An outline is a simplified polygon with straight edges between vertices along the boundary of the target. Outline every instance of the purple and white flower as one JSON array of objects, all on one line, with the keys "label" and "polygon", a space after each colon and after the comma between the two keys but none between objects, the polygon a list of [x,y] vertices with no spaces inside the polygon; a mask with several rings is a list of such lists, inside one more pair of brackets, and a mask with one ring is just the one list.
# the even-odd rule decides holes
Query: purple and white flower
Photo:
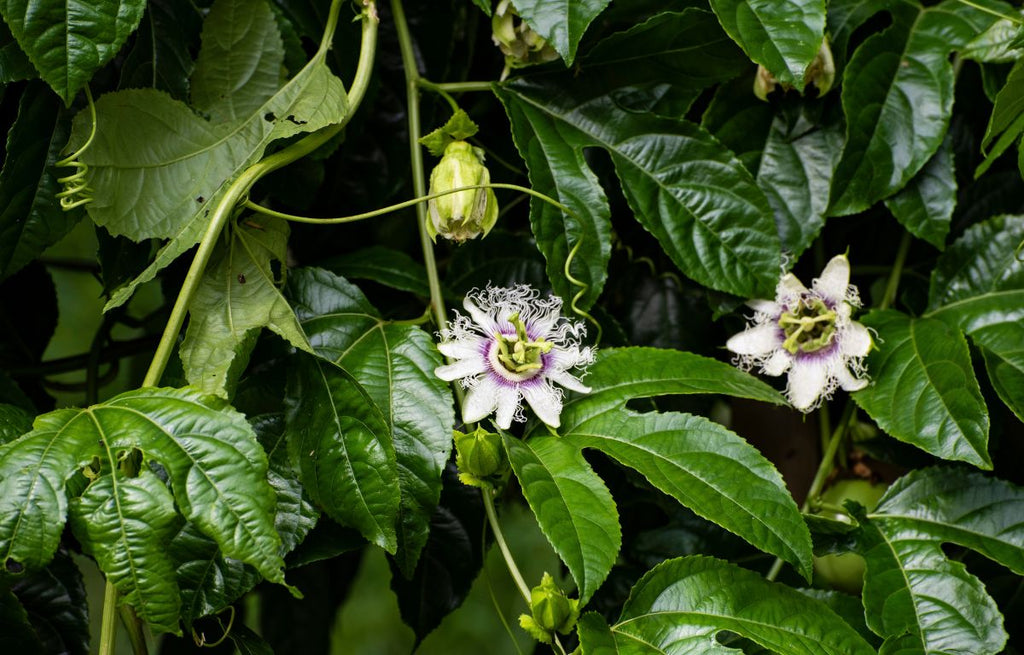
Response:
[{"label": "purple and white flower", "polygon": [[440,352],[450,358],[452,363],[435,368],[435,375],[446,381],[460,380],[467,391],[461,418],[467,423],[477,422],[496,412],[496,424],[503,429],[509,428],[513,420],[526,420],[520,403],[523,398],[543,422],[557,428],[560,424],[563,391],[558,385],[584,394],[591,390],[569,371],[584,368],[593,361],[593,348],[579,346],[586,329],[582,323],[573,323],[560,316],[562,299],[551,296],[542,299],[539,293],[528,285],[517,285],[510,288],[489,287],[468,293],[463,304],[468,316],[460,314],[441,332]]},{"label": "purple and white flower", "polygon": [[732,337],[725,346],[738,355],[733,362],[746,371],[757,366],[762,373],[776,377],[788,371],[787,398],[796,409],[808,413],[830,396],[837,386],[851,392],[864,388],[869,383],[862,361],[872,347],[872,336],[866,327],[850,319],[852,310],[860,305],[857,288],[849,284],[850,266],[845,254],[830,259],[821,275],[808,289],[791,273],[784,275],[777,284],[775,301],[753,300],[746,303],[756,311],[746,331]]}]

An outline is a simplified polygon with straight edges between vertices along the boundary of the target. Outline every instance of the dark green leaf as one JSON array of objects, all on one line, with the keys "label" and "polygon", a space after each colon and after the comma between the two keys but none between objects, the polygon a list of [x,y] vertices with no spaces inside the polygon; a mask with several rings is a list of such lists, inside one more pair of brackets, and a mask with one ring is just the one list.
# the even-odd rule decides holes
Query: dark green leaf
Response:
[{"label": "dark green leaf", "polygon": [[888,8],[893,4],[890,0],[831,0],[828,4],[827,29],[837,69],[837,73],[841,73],[847,60],[847,48],[851,37],[858,28],[875,14]]},{"label": "dark green leaf", "polygon": [[899,193],[885,200],[886,206],[906,229],[916,236],[927,241],[941,250],[945,248],[945,240],[950,228],[950,223],[957,199],[957,188],[950,142],[948,138],[933,156]]},{"label": "dark green leaf", "polygon": [[342,368],[356,379],[383,414],[393,444],[401,493],[401,501],[397,535],[399,549],[396,559],[405,575],[411,575],[427,536],[430,518],[441,492],[441,473],[451,451],[454,414],[450,388],[434,374],[434,369],[443,364],[432,337],[416,326],[385,322],[357,288],[345,280],[321,269],[304,269],[291,273],[289,290],[303,327],[317,353]]},{"label": "dark green leaf", "polygon": [[1018,61],[1010,71],[1005,84],[997,95],[982,144],[982,150],[987,152],[984,160],[975,171],[975,178],[980,177],[1018,138],[1024,130],[1024,63]]},{"label": "dark green leaf", "polygon": [[634,587],[618,621],[610,628],[618,651],[605,647],[609,653],[632,654],[660,653],[674,655],[699,652],[705,655],[725,655],[737,652],[715,641],[716,633],[727,630],[779,653],[813,653],[823,655],[869,655],[875,652],[861,636],[823,603],[781,584],[766,581],[759,575],[726,562],[707,557],[686,557],[664,562],[649,572]]},{"label": "dark green leaf", "polygon": [[999,654],[1006,640],[999,611],[980,581],[960,563],[948,560],[940,545],[949,541],[974,550],[1002,563],[1019,575],[1024,569],[1024,535],[1019,518],[1024,505],[1024,492],[1008,483],[968,471],[936,468],[911,472],[892,486],[863,525],[860,548],[867,561],[864,601],[869,627],[888,640],[882,652],[897,652],[897,645],[909,652],[962,652],[983,655]]},{"label": "dark green leaf", "polygon": [[[749,75],[723,84],[719,86],[701,120],[701,125],[737,155],[740,160],[752,174],[758,174],[762,152],[775,120],[775,115],[772,108],[768,103],[752,102],[753,92],[753,78]],[[770,203],[772,202],[771,195],[766,192]]]},{"label": "dark green leaf", "polygon": [[[969,42],[960,53],[963,58],[986,63],[1015,63],[1023,53],[1019,39],[1021,34],[1020,23],[1005,19],[999,19]],[[1016,21],[1020,20],[1019,13],[1008,4],[1004,6],[1005,16],[1012,16],[1016,13]]]},{"label": "dark green leaf", "polygon": [[26,612],[16,596],[7,589],[0,589],[0,644],[5,650],[22,655],[46,655],[42,649],[42,645],[29,620]]},{"label": "dark green leaf", "polygon": [[604,484],[589,466],[579,450],[557,437],[537,436],[525,442],[505,434],[504,443],[514,472],[542,530],[576,581],[581,605],[585,605],[607,576],[616,560],[621,546],[621,535],[615,503]]},{"label": "dark green leaf", "polygon": [[473,4],[475,5],[488,16],[492,16],[492,10],[490,0],[472,0]]},{"label": "dark green leaf", "polygon": [[32,417],[23,409],[17,406],[9,404],[0,404],[0,446],[13,440],[30,431],[32,426]]},{"label": "dark green leaf", "polygon": [[194,5],[176,0],[149,0],[133,45],[121,68],[120,88],[153,88],[168,92],[175,99],[185,101],[189,95],[189,81],[194,65],[189,50],[198,44],[202,18]]},{"label": "dark green leaf", "polygon": [[605,9],[611,0],[518,0],[513,4],[519,13],[532,29],[544,36],[561,56],[567,65],[571,65],[574,61],[579,43],[591,22]]},{"label": "dark green leaf", "polygon": [[770,0],[711,0],[711,5],[726,31],[744,50],[753,61],[764,66],[781,82],[802,89],[804,85],[804,73],[817,53],[822,41],[825,25],[825,2],[821,0],[804,1],[798,0],[786,0],[782,2]]},{"label": "dark green leaf", "polygon": [[892,436],[944,459],[965,461],[983,468],[991,468],[992,463],[987,451],[989,423],[988,413],[972,367],[966,341],[959,331],[942,321],[932,318],[912,318],[894,310],[875,310],[862,319],[863,324],[876,332],[876,350],[869,355],[866,364],[874,383],[853,394],[854,399],[883,430]]},{"label": "dark green leaf", "polygon": [[138,477],[130,478],[117,471],[93,481],[83,495],[70,501],[69,517],[72,530],[86,552],[94,557],[108,579],[127,603],[157,632],[172,632],[180,634],[178,623],[180,600],[172,562],[165,551],[177,525],[178,517],[171,494],[155,474],[144,469]]},{"label": "dark green leaf", "polygon": [[0,83],[5,83],[28,79],[33,79],[37,77],[37,73],[28,58],[17,43],[6,24],[0,20]]},{"label": "dark green leaf", "polygon": [[1024,422],[1024,347],[1018,330],[1008,330],[1013,343],[1004,352],[1005,356],[997,354],[988,349],[982,348],[983,356],[990,381],[999,396],[1008,407],[1015,413],[1020,420]]},{"label": "dark green leaf", "polygon": [[557,293],[570,298],[576,290],[566,282],[562,273],[568,243],[583,240],[575,261],[586,262],[586,269],[574,273],[590,286],[581,305],[588,306],[603,286],[608,249],[607,200],[583,157],[584,148],[599,147],[609,151],[627,200],[641,224],[658,239],[662,247],[686,275],[707,286],[745,297],[768,295],[777,280],[779,261],[778,237],[766,199],[742,164],[702,129],[690,123],[621,111],[609,95],[580,100],[581,89],[564,84],[520,80],[498,91],[512,119],[515,139],[529,166],[533,186],[568,204],[580,218],[568,218],[539,207],[532,215],[535,236],[548,261],[548,272]]},{"label": "dark green leaf", "polygon": [[145,0],[68,0],[64,2],[35,3],[29,0],[3,0],[0,4],[0,12],[19,44],[42,77],[69,106],[77,91],[87,83],[96,71],[112,59],[138,25],[146,5]]},{"label": "dark green leaf", "polygon": [[217,0],[203,22],[202,44],[191,80],[191,104],[200,112],[208,115],[213,123],[242,120],[258,109],[282,86],[284,48],[276,20],[266,0]]},{"label": "dark green leaf", "polygon": [[272,647],[259,636],[245,625],[234,625],[228,635],[234,645],[238,650],[241,655],[275,655]]},{"label": "dark green leaf", "polygon": [[[85,585],[78,567],[66,552],[59,551],[48,567],[33,573],[18,581],[13,587],[14,592],[27,614],[27,618],[42,645],[42,654],[57,653],[71,655],[87,655],[89,651],[89,616]],[[7,634],[5,630],[0,637],[0,642],[8,649]],[[13,649],[9,652],[28,655],[28,650]]]},{"label": "dark green leaf", "polygon": [[954,72],[949,59],[950,52],[964,46],[975,35],[995,21],[992,15],[953,0],[947,1],[925,10],[910,2],[892,7],[893,24],[884,31],[871,35],[854,53],[844,73],[842,96],[847,122],[847,142],[833,181],[832,216],[858,213],[902,188],[932,157],[942,142],[948,125],[953,103]]},{"label": "dark green leaf", "polygon": [[792,563],[804,576],[810,576],[811,556],[810,534],[775,468],[749,444],[726,429],[703,418],[677,413],[635,413],[624,408],[629,399],[681,393],[722,393],[780,403],[779,394],[762,383],[726,364],[683,352],[633,348],[602,351],[585,381],[594,389],[591,394],[567,401],[561,417],[563,439],[581,448],[597,448],[645,476],[655,486],[705,518],[742,537],[756,547]]},{"label": "dark green leaf", "polygon": [[393,553],[397,546],[395,523],[399,512],[399,478],[390,431],[380,411],[366,393],[348,373],[330,362],[298,353],[289,367],[288,389],[286,393],[288,449],[293,462],[297,463],[303,485],[313,500],[330,516],[344,525],[355,527],[370,541]]},{"label": "dark green leaf", "polygon": [[[409,292],[425,298],[430,296],[426,273],[423,265],[416,261],[406,253],[382,246],[372,246],[367,248],[343,255],[322,263],[322,267],[348,279],[367,279],[397,289]],[[463,253],[471,244],[465,244],[456,252],[456,256]]]},{"label": "dark green leaf", "polygon": [[273,218],[255,218],[233,227],[229,241],[214,254],[206,269],[189,306],[189,324],[180,348],[180,354],[187,380],[205,392],[228,397],[229,375],[237,355],[249,353],[252,339],[262,327],[267,327],[300,350],[313,352],[292,309],[276,286],[281,282],[271,266],[275,263],[283,269],[286,256],[289,228],[284,220]]},{"label": "dark green leaf", "polygon": [[817,125],[801,110],[794,121],[784,115],[776,116],[763,147],[756,181],[771,204],[783,249],[796,258],[815,240],[823,227],[829,200],[831,180],[838,159],[843,137],[839,121],[830,121],[824,125]]},{"label": "dark green leaf", "polygon": [[525,283],[538,288],[547,286],[543,260],[536,246],[528,240],[501,230],[493,230],[488,239],[468,241],[457,249],[453,255],[446,280],[447,286],[461,295],[473,288],[489,285],[508,286]]},{"label": "dark green leaf", "polygon": [[620,655],[621,652],[618,647],[607,623],[601,615],[594,612],[588,612],[579,619],[577,626],[577,630],[582,650],[589,655]]},{"label": "dark green leaf", "polygon": [[37,82],[27,85],[20,101],[18,117],[7,134],[6,155],[0,177],[0,280],[9,277],[67,234],[81,218],[81,211],[62,212],[55,194],[62,189],[56,178],[72,173],[69,169],[57,169],[52,166],[59,158],[68,136],[66,120],[62,120],[59,102],[43,84]]}]

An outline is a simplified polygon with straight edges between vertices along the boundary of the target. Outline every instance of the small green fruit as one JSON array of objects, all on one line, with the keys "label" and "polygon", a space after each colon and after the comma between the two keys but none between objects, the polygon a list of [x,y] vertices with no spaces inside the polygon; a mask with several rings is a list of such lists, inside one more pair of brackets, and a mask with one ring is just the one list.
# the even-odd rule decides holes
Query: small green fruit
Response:
[{"label": "small green fruit", "polygon": [[[853,594],[859,594],[862,587],[865,570],[865,560],[857,553],[845,553],[843,554],[832,554],[814,558],[814,570],[823,582],[834,588]],[[850,499],[866,507],[868,511],[873,510],[886,490],[887,485],[873,484],[866,480],[858,479],[848,479],[836,482],[821,495],[821,500],[827,504],[842,507],[845,500]],[[840,519],[844,518],[825,511],[824,516]]]}]

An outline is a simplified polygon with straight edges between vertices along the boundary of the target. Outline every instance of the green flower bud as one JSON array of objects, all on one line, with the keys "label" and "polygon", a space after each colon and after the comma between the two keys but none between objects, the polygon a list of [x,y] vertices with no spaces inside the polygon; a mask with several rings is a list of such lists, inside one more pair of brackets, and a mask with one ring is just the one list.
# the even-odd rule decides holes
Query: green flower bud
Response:
[{"label": "green flower bud", "polygon": [[550,574],[544,573],[541,584],[531,589],[531,601],[530,605],[532,616],[521,615],[519,619],[520,626],[541,642],[551,644],[554,632],[568,634],[574,627],[579,616],[578,599],[569,599],[556,584]]},{"label": "green flower bud", "polygon": [[[430,237],[435,240],[437,235],[460,242],[486,234],[493,228],[498,216],[498,206],[492,188],[468,190],[450,194],[428,201],[429,219],[426,226]],[[489,171],[483,164],[483,153],[464,141],[453,141],[445,148],[443,157],[433,170],[430,177],[430,195],[461,187],[486,184],[490,183]]]},{"label": "green flower bud", "polygon": [[518,14],[509,0],[502,0],[496,8],[492,17],[492,39],[505,56],[505,68],[501,77],[502,81],[506,78],[511,69],[552,61],[559,58],[557,51],[540,35],[522,20],[516,21]]},{"label": "green flower bud", "polygon": [[508,466],[500,435],[486,431],[482,428],[478,428],[472,432],[467,434],[454,430],[454,438],[457,456],[456,461],[460,474],[460,479],[466,484],[473,486],[484,486],[486,479],[504,473]]}]

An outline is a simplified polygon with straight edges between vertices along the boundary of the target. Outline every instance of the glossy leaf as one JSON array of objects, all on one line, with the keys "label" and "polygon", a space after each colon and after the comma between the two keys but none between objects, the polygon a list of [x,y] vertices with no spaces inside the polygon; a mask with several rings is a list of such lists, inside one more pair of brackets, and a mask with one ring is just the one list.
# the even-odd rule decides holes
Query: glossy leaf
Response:
[{"label": "glossy leaf", "polygon": [[[647,573],[634,587],[618,621],[609,628],[617,650],[612,650],[606,638],[597,644],[607,652],[623,655],[657,653],[680,655],[699,652],[708,655],[726,655],[737,651],[716,642],[715,635],[723,631],[735,633],[778,653],[812,653],[824,655],[869,655],[876,652],[860,635],[823,603],[781,584],[766,581],[758,574],[710,557],[685,557],[664,562]],[[587,620],[587,633],[599,635],[593,620]]]},{"label": "glossy leaf", "polygon": [[894,310],[876,310],[866,315],[861,322],[876,333],[876,350],[869,355],[866,364],[874,383],[853,394],[854,399],[886,433],[944,459],[965,461],[983,468],[991,468],[992,464],[987,450],[989,423],[988,412],[972,367],[966,341],[959,331],[942,321],[932,318],[912,318]]},{"label": "glossy leaf", "polygon": [[23,409],[17,406],[9,404],[0,404],[0,446],[13,440],[30,431],[32,424],[32,417]]},{"label": "glossy leaf", "polygon": [[[424,266],[404,252],[380,246],[373,246],[344,255],[320,264],[325,268],[347,279],[367,279],[397,289],[409,292],[425,298],[429,297],[430,293]],[[457,251],[460,255],[470,244],[466,244]]]},{"label": "glossy leaf", "polygon": [[106,576],[124,599],[155,631],[180,633],[178,626],[180,603],[174,568],[165,550],[176,527],[178,517],[171,494],[160,479],[152,471],[142,470],[137,477],[129,478],[118,472],[103,476],[91,483],[83,495],[71,501],[69,517],[72,530],[86,552],[94,557]]},{"label": "glossy leaf", "polygon": [[370,541],[393,553],[397,549],[396,524],[399,511],[399,478],[390,431],[383,415],[359,384],[346,372],[329,361],[298,353],[289,367],[288,389],[286,393],[286,429],[290,456],[297,465],[303,485],[315,503],[337,522],[354,527]]},{"label": "glossy leaf", "polygon": [[888,640],[881,652],[896,652],[898,646],[909,652],[968,652],[980,655],[1000,654],[1006,638],[998,608],[986,592],[984,585],[959,562],[948,560],[940,545],[951,542],[975,550],[1020,574],[1024,571],[1024,534],[1019,519],[1024,503],[1024,494],[1020,489],[1000,480],[969,471],[937,468],[911,472],[891,487],[863,527],[860,548],[867,561],[864,598],[868,626]]},{"label": "glossy leaf", "polygon": [[[88,205],[89,214],[97,224],[107,227],[110,232],[137,240],[148,238],[170,238],[170,242],[161,249],[153,263],[140,276],[114,294],[106,309],[122,305],[138,286],[198,242],[208,222],[210,211],[235,176],[262,156],[270,141],[316,130],[341,120],[348,108],[343,84],[326,68],[323,51],[263,104],[237,121],[226,124],[211,124],[196,116],[187,106],[155,90],[128,90],[104,96],[97,101],[97,136],[81,159],[90,166],[88,180],[96,199]],[[72,146],[82,143],[89,129],[88,117],[81,114],[76,118]]]},{"label": "glossy leaf", "polygon": [[[701,125],[716,138],[736,154],[738,158],[752,174],[759,175],[760,159],[767,140],[775,122],[775,113],[769,104],[750,101],[753,85],[753,75],[747,75],[741,78],[719,85],[701,119]],[[764,191],[771,204],[773,200],[770,192]]]},{"label": "glossy leaf", "polygon": [[289,230],[284,220],[268,218],[254,218],[234,227],[229,241],[216,252],[204,272],[189,308],[190,321],[180,351],[187,380],[205,392],[227,397],[229,372],[241,352],[249,341],[262,327],[267,327],[297,348],[308,352],[312,350],[292,309],[277,287],[280,282],[272,267],[274,263],[284,268]]},{"label": "glossy leaf", "polygon": [[355,286],[343,279],[321,269],[305,269],[293,272],[289,282],[289,290],[304,330],[317,354],[339,366],[356,379],[383,414],[393,444],[401,495],[399,521],[397,525],[398,551],[396,559],[405,575],[411,575],[426,539],[431,515],[437,503],[441,489],[441,474],[452,448],[452,431],[455,420],[451,394],[447,385],[434,375],[434,369],[444,363],[431,336],[416,326],[387,323]]},{"label": "glossy leaf", "polygon": [[218,0],[211,8],[203,23],[202,45],[191,79],[191,97],[193,107],[210,118],[213,123],[242,120],[260,107],[281,87],[284,58],[284,45],[275,18],[266,0]]},{"label": "glossy leaf", "polygon": [[[1020,32],[1019,24],[1005,18],[1001,18],[969,42],[960,53],[963,58],[986,63],[1015,63],[1024,53],[1019,42]],[[1015,12],[1007,6],[1009,10],[1002,15],[1013,16]]]},{"label": "glossy leaf", "polygon": [[[59,550],[50,565],[44,569],[30,574],[13,585],[12,589],[25,613],[26,617],[41,645],[41,653],[63,653],[69,655],[87,655],[89,651],[89,615],[85,584],[81,573],[69,554]],[[0,638],[5,647],[17,648],[8,641],[10,634],[6,629]],[[29,655],[31,651],[26,648],[11,651],[21,654]]]},{"label": "glossy leaf", "polygon": [[846,68],[843,80],[842,101],[848,123],[846,144],[833,181],[832,216],[858,213],[902,188],[932,157],[941,144],[949,123],[953,99],[954,74],[949,58],[950,52],[962,47],[981,30],[992,24],[994,16],[954,0],[947,1],[926,10],[908,2],[892,7],[893,24],[884,31],[873,34],[857,49]]},{"label": "glossy leaf", "polygon": [[201,25],[201,16],[194,6],[173,0],[149,0],[131,49],[126,57],[121,69],[120,88],[151,88],[166,91],[175,99],[185,101],[189,95],[189,79],[194,68],[190,48],[198,45]]},{"label": "glossy leaf", "polygon": [[44,655],[42,644],[29,621],[27,613],[15,595],[9,589],[0,589],[0,630],[2,630],[3,639],[2,643],[6,649],[26,655]]},{"label": "glossy leaf", "polygon": [[823,227],[829,200],[831,179],[840,154],[843,136],[837,120],[818,126],[803,111],[793,121],[782,115],[775,117],[763,147],[756,181],[772,206],[783,250],[797,258],[815,240]]},{"label": "glossy leaf", "polygon": [[20,46],[43,78],[69,106],[78,91],[88,82],[95,72],[112,59],[138,25],[146,5],[145,0],[68,0],[64,2],[39,3],[28,0],[3,0],[0,4],[0,12]]},{"label": "glossy leaf", "polygon": [[957,201],[957,187],[950,143],[947,139],[920,171],[916,174],[900,192],[885,200],[886,206],[906,229],[917,237],[927,241],[941,250],[945,248],[945,240],[950,228],[950,223]]},{"label": "glossy leaf", "polygon": [[626,197],[638,221],[659,240],[661,246],[687,276],[707,286],[745,297],[765,296],[774,288],[779,266],[778,237],[766,199],[742,164],[702,129],[690,123],[619,110],[609,95],[588,99],[568,85],[520,80],[498,91],[512,120],[514,137],[530,169],[532,185],[567,203],[581,219],[552,219],[547,209],[532,215],[534,233],[548,261],[548,271],[557,292],[567,298],[574,292],[560,272],[567,251],[564,239],[584,240],[576,259],[587,263],[587,275],[577,274],[590,287],[585,295],[590,303],[603,286],[607,256],[607,204],[603,192],[582,156],[586,147],[601,147],[610,154]]},{"label": "glossy leaf", "polygon": [[69,173],[53,167],[67,139],[67,119],[62,119],[59,102],[42,83],[36,82],[26,86],[21,98],[17,118],[7,134],[6,153],[0,176],[0,280],[9,277],[41,254],[44,250],[64,237],[80,219],[82,211],[62,212],[53,195],[62,189],[56,178]]},{"label": "glossy leaf", "polygon": [[787,0],[783,2],[768,0],[712,0],[711,5],[726,31],[744,50],[754,62],[764,66],[781,82],[803,89],[805,71],[816,55],[823,39],[825,24],[825,1]]},{"label": "glossy leaf", "polygon": [[774,467],[744,440],[717,424],[700,417],[676,413],[637,413],[624,408],[630,399],[681,393],[723,393],[781,403],[777,392],[728,365],[684,352],[634,348],[602,351],[585,381],[593,389],[593,393],[566,401],[562,416],[561,438],[581,448],[597,448],[623,464],[638,471],[655,486],[701,516],[742,537],[756,547],[790,562],[805,576],[810,575],[811,538],[795,504]]},{"label": "glossy leaf", "polygon": [[505,435],[504,442],[512,468],[542,530],[576,581],[581,605],[585,605],[610,572],[621,547],[621,535],[615,503],[604,484],[587,463],[580,451],[556,437],[540,436],[524,441]]},{"label": "glossy leaf", "polygon": [[611,0],[518,0],[513,4],[519,13],[532,29],[545,37],[561,56],[567,65],[572,65],[580,42],[588,26],[604,9]]},{"label": "glossy leaf", "polygon": [[14,38],[6,24],[0,20],[0,83],[8,83],[37,77],[37,72]]}]

